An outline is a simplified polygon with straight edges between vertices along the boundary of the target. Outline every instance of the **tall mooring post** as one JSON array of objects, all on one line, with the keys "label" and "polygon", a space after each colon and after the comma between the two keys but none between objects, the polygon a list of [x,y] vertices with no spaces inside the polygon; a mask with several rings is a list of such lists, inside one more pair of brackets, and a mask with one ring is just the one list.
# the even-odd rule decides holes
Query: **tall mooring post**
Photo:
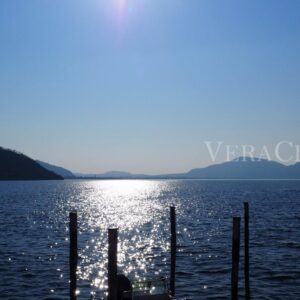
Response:
[{"label": "tall mooring post", "polygon": [[234,217],[233,220],[232,242],[232,263],[231,284],[231,299],[234,300],[238,300],[238,280],[239,268],[240,248],[240,217]]},{"label": "tall mooring post", "polygon": [[170,207],[170,211],[171,239],[171,255],[170,282],[170,290],[171,296],[175,297],[175,282],[176,262],[176,248],[177,244],[176,229],[176,214],[175,207],[171,206],[173,207]]},{"label": "tall mooring post", "polygon": [[70,283],[70,300],[76,300],[77,298],[76,291],[77,287],[76,276],[77,267],[78,259],[78,255],[77,234],[77,212],[74,211],[69,213],[69,223],[70,245],[69,263]]},{"label": "tall mooring post", "polygon": [[250,300],[250,289],[249,270],[249,207],[248,202],[244,202],[244,267],[245,287],[245,300]]},{"label": "tall mooring post", "polygon": [[118,233],[118,229],[114,228],[112,229],[108,229],[108,300],[117,300],[117,251]]}]

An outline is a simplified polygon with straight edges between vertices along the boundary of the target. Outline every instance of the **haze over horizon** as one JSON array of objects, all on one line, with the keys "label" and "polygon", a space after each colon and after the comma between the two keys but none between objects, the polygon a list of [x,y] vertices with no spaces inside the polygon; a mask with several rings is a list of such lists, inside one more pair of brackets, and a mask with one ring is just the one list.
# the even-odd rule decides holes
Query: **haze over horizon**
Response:
[{"label": "haze over horizon", "polygon": [[[300,54],[300,1],[235,1],[123,0],[101,1],[91,0],[13,1],[5,0],[0,2],[0,41],[0,146],[17,150],[33,158],[65,167],[75,172],[98,173],[113,170],[152,174],[185,172],[193,168],[213,164],[203,141],[220,141],[232,145],[253,144],[259,153],[262,146],[267,145],[271,153],[278,141],[289,141],[300,145],[298,112],[300,108],[299,94]],[[225,158],[224,150],[216,162],[222,162]],[[286,147],[282,150],[288,157],[290,149]]]}]

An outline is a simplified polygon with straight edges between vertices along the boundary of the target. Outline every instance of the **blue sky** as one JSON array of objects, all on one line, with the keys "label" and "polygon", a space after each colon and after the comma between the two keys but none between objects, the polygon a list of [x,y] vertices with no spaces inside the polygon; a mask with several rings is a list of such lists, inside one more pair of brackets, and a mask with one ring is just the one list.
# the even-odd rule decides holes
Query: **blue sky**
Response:
[{"label": "blue sky", "polygon": [[95,0],[91,1],[31,0],[21,1],[1,0],[0,8],[0,145],[21,151],[32,157],[67,167],[74,171],[85,172],[101,172],[109,170],[125,170],[134,172],[155,173],[178,172],[210,164],[210,158],[203,141],[223,141],[228,144],[252,144],[258,147],[266,145],[271,149],[278,141],[285,140],[300,144],[299,128],[300,94],[300,1],[261,1],[144,0]]}]

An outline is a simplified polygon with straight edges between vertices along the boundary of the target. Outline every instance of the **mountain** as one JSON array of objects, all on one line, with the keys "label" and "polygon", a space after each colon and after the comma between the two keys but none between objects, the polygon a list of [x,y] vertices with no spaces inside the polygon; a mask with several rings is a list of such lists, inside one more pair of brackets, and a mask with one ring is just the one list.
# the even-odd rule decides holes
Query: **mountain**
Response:
[{"label": "mountain", "polygon": [[293,166],[286,166],[277,162],[262,159],[245,157],[241,157],[228,162],[214,165],[203,168],[193,169],[184,175],[188,178],[225,179],[293,179],[300,178],[300,164],[298,168],[293,168]]},{"label": "mountain", "polygon": [[277,162],[264,159],[244,157],[240,157],[231,161],[213,165],[206,167],[193,169],[186,173],[173,174],[153,175],[133,174],[126,172],[121,172],[115,171],[94,175],[90,174],[88,175],[80,174],[80,177],[86,178],[119,179],[300,179],[300,162],[290,166],[287,166]]},{"label": "mountain", "polygon": [[102,177],[119,178],[126,178],[133,177],[134,175],[128,172],[122,171],[110,171],[102,174],[98,174],[98,177]]},{"label": "mountain", "polygon": [[86,178],[113,179],[134,179],[139,178],[139,179],[151,177],[152,176],[140,174],[133,174],[128,172],[122,171],[108,171],[108,172],[97,174],[91,174],[75,173],[75,175],[79,178]]},{"label": "mountain", "polygon": [[74,179],[75,177],[75,175],[70,171],[62,167],[50,164],[42,161],[36,160],[36,162],[44,168],[64,178],[65,179]]},{"label": "mountain", "polygon": [[7,149],[0,147],[0,180],[52,180],[63,179],[62,177],[52,172],[47,170],[41,166],[34,160],[20,153]]},{"label": "mountain", "polygon": [[244,157],[240,157],[228,162],[217,164],[202,168],[196,168],[191,170],[186,173],[173,174],[153,175],[137,174],[121,171],[112,171],[100,174],[91,174],[73,173],[67,169],[44,162],[40,161],[35,161],[22,154],[9,150],[0,147],[0,180],[15,180],[38,179],[86,178],[91,179],[300,179],[300,162],[293,165],[287,166],[277,162],[264,159]]},{"label": "mountain", "polygon": [[288,173],[289,171],[290,176],[293,176],[293,178],[298,178],[300,173],[300,162],[299,162],[295,164],[287,167],[288,169]]}]

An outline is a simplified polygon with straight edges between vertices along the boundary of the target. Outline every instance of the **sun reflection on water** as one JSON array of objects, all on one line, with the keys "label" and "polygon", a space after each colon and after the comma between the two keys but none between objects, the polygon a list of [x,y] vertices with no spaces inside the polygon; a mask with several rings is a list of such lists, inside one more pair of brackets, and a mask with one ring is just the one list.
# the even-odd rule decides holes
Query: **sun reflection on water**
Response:
[{"label": "sun reflection on water", "polygon": [[76,201],[79,221],[79,243],[80,247],[79,251],[80,261],[78,273],[79,278],[91,282],[92,288],[107,290],[106,274],[107,262],[107,229],[114,227],[119,228],[118,253],[118,270],[133,280],[143,280],[149,276],[167,275],[166,260],[162,256],[169,248],[168,233],[169,229],[168,204],[161,201],[160,197],[166,187],[166,183],[157,181],[135,180],[110,180],[106,181],[95,181],[85,182],[86,186],[78,196],[82,201]]}]

